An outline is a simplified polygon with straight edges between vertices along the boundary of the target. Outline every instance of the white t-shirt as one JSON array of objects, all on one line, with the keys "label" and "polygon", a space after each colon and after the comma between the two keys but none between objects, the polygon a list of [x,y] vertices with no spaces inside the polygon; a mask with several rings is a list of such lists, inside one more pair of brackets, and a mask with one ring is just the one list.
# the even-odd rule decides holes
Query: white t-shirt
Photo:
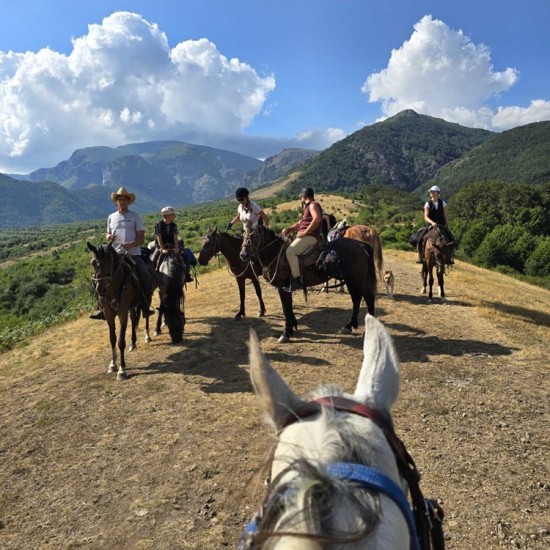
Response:
[{"label": "white t-shirt", "polygon": [[252,201],[249,201],[249,207],[247,208],[241,203],[238,207],[239,218],[243,223],[243,227],[249,225],[255,227],[258,225],[259,215],[262,209],[258,204]]},{"label": "white t-shirt", "polygon": [[141,251],[139,246],[134,247],[126,251],[122,246],[123,243],[134,241],[137,239],[137,232],[145,229],[143,222],[139,214],[128,210],[123,215],[117,211],[109,215],[107,222],[107,233],[115,234],[115,238],[112,242],[114,247],[118,254],[141,255]]}]

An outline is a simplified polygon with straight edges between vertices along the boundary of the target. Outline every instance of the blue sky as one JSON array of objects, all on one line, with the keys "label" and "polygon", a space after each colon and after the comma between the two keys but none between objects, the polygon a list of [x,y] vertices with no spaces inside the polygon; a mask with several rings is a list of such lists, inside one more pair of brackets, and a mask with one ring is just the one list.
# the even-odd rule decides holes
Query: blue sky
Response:
[{"label": "blue sky", "polygon": [[550,34],[547,27],[550,16],[550,1],[526,0],[522,3],[500,0],[450,2],[415,0],[381,1],[361,0],[124,0],[0,0],[0,172],[23,173],[62,162],[77,148],[161,139],[175,139],[223,148],[262,158],[288,147],[324,148],[346,135],[407,108],[472,127],[500,131],[531,122],[550,119]]}]

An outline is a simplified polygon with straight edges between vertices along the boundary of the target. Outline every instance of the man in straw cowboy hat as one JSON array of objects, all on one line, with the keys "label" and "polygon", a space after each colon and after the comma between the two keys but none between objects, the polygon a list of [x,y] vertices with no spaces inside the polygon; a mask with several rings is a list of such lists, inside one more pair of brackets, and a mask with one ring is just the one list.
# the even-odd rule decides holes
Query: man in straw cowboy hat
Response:
[{"label": "man in straw cowboy hat", "polygon": [[[109,215],[107,222],[106,240],[112,243],[118,254],[130,256],[134,263],[140,283],[142,295],[142,310],[145,319],[155,312],[151,308],[152,288],[147,264],[141,255],[141,246],[144,242],[145,234],[145,227],[139,214],[129,210],[128,206],[135,202],[135,194],[128,192],[124,187],[120,187],[117,192],[111,193],[111,199],[117,206],[117,211]],[[89,316],[94,319],[104,319],[103,311]]]}]

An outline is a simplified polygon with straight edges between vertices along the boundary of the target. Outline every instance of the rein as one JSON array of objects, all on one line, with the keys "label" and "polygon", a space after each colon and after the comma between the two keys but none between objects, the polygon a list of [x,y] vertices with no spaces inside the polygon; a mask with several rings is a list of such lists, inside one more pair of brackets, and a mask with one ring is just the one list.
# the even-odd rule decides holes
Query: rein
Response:
[{"label": "rein", "polygon": [[[111,285],[116,278],[121,269],[124,271],[126,269],[124,261],[119,258],[119,264],[113,273],[113,265],[111,265],[111,274],[108,276],[96,276],[101,274],[101,270],[98,268],[91,279],[95,285],[95,291],[97,294],[100,301],[103,300],[112,313],[116,314],[117,310],[111,306],[111,300],[108,299],[107,293],[109,292]],[[117,294],[119,300],[122,293],[125,277],[123,276],[120,284],[117,289],[115,289],[111,292],[114,298]],[[105,288],[105,294],[100,294],[96,283],[107,280],[108,282]]]}]

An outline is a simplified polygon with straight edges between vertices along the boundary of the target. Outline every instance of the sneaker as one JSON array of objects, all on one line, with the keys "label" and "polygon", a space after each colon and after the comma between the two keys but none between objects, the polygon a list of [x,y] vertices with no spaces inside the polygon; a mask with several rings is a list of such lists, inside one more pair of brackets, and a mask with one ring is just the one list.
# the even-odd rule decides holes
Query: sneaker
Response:
[{"label": "sneaker", "polygon": [[194,281],[193,277],[189,274],[187,274],[185,280],[187,282],[192,282]]},{"label": "sneaker", "polygon": [[99,320],[105,320],[105,316],[102,310],[99,311],[90,315],[89,317],[90,319]]}]

